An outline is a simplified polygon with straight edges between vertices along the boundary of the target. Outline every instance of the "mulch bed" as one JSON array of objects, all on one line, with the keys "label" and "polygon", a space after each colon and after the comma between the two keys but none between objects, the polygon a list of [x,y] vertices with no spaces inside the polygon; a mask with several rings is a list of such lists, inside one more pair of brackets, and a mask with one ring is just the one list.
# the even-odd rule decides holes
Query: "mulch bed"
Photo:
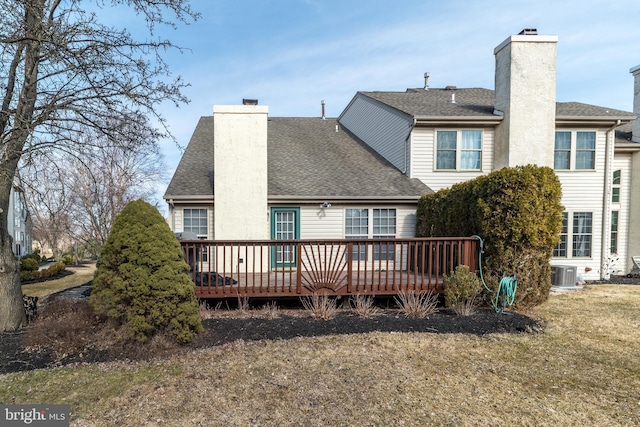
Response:
[{"label": "mulch bed", "polygon": [[[323,320],[312,318],[305,313],[285,314],[286,310],[276,318],[270,318],[239,316],[222,316],[202,321],[206,331],[198,336],[191,346],[168,350],[162,355],[166,356],[195,349],[214,347],[240,340],[248,341],[271,340],[286,340],[303,337],[368,333],[373,331],[395,332],[460,333],[479,335],[494,333],[529,333],[542,331],[543,327],[539,321],[518,313],[510,312],[499,314],[491,309],[481,309],[473,316],[458,316],[446,310],[434,314],[425,319],[406,317],[396,309],[388,309],[369,318],[362,318],[349,311],[340,311],[332,320]],[[28,351],[23,348],[22,339],[29,331],[28,327],[20,331],[0,333],[0,374],[69,365],[76,363],[90,363],[119,360],[145,360],[144,352],[135,354],[89,350],[59,358],[45,349]]]}]

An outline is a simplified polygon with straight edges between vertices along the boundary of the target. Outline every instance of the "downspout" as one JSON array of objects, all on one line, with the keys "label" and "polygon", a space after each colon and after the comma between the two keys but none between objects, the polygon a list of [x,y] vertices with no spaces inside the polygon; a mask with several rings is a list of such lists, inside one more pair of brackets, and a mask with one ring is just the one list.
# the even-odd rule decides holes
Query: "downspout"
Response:
[{"label": "downspout", "polygon": [[610,266],[608,261],[610,256],[611,202],[612,171],[614,154],[615,143],[614,139],[615,135],[615,128],[621,125],[621,121],[617,120],[615,124],[606,131],[606,151],[605,162],[604,199],[602,217],[601,259],[600,264],[600,280],[608,280],[610,277]]},{"label": "downspout", "polygon": [[405,175],[407,174],[408,166],[408,150],[409,140],[411,136],[412,132],[416,125],[417,121],[418,120],[414,117],[407,136],[404,141],[404,170],[401,172]]}]

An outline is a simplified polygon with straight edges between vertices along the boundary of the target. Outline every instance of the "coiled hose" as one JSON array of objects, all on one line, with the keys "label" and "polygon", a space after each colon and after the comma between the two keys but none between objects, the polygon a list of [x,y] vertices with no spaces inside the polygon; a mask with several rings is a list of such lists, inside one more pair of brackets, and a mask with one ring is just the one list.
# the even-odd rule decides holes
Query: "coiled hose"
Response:
[{"label": "coiled hose", "polygon": [[482,264],[482,255],[484,251],[483,246],[483,241],[481,237],[477,235],[471,236],[478,239],[480,243],[479,260],[479,267],[481,282],[485,289],[491,294],[492,294],[491,301],[494,308],[497,313],[503,312],[505,307],[513,305],[517,288],[517,281],[516,274],[509,276],[504,275],[500,281],[497,289],[495,292],[486,285],[483,275]]}]

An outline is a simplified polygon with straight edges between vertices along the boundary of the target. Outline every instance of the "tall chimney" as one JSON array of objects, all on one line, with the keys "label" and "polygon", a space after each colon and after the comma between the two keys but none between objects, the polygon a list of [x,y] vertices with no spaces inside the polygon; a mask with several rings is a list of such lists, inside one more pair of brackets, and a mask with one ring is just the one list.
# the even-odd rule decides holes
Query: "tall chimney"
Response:
[{"label": "tall chimney", "polygon": [[263,240],[269,238],[269,229],[266,214],[268,210],[267,165],[267,137],[268,107],[249,104],[238,106],[214,106],[214,133],[213,137],[214,153],[213,163],[214,169],[214,236],[216,240],[234,239],[245,240]]},{"label": "tall chimney", "polygon": [[556,52],[557,36],[548,36],[538,35],[536,29],[525,29],[520,34],[511,36],[495,48],[494,52],[496,64],[495,77],[495,107],[496,113],[505,115],[502,123],[497,127],[494,152],[495,168],[531,164],[553,167],[555,136],[556,84]]},{"label": "tall chimney", "polygon": [[633,108],[633,112],[636,118],[632,123],[632,142],[640,142],[640,65],[637,66],[632,68],[631,67],[630,72],[634,77],[634,93]]}]

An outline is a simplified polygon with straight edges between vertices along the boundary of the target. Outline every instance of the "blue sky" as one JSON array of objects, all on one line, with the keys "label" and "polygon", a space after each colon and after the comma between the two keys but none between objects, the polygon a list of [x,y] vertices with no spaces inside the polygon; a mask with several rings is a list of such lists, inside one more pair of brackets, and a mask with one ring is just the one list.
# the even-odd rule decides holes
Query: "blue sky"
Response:
[{"label": "blue sky", "polygon": [[[166,56],[175,75],[180,75],[192,85],[184,92],[192,102],[179,108],[167,104],[161,109],[179,143],[185,147],[200,116],[211,115],[213,105],[240,104],[243,98],[259,99],[260,105],[267,105],[271,116],[321,116],[321,100],[326,100],[326,116],[337,117],[358,90],[404,91],[407,87],[423,87],[423,72],[430,71],[429,87],[494,87],[494,48],[509,36],[525,28],[537,28],[539,34],[558,36],[557,57],[557,101],[574,101],[632,111],[633,79],[628,69],[640,64],[640,3],[636,0],[562,0],[424,1],[402,0],[389,1],[375,0],[193,0],[192,5],[203,17],[195,23],[175,29],[157,28],[156,34],[189,49],[183,53],[171,52]],[[164,141],[162,145],[168,170],[174,172],[181,154],[173,141]],[[160,197],[166,188],[160,187]]]}]

